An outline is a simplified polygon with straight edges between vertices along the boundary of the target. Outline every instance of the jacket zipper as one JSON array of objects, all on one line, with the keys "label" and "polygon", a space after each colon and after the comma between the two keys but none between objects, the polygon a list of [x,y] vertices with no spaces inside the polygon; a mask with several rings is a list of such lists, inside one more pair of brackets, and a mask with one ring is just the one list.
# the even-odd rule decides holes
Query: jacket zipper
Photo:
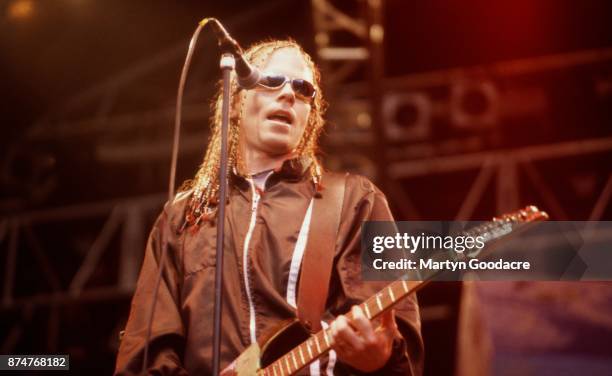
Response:
[{"label": "jacket zipper", "polygon": [[256,343],[256,324],[255,309],[250,289],[248,269],[248,252],[250,240],[256,223],[257,210],[260,196],[252,180],[249,180],[253,194],[252,195],[252,199],[251,216],[248,230],[244,240],[243,251],[243,272],[245,287],[249,309],[249,327],[251,344]]}]

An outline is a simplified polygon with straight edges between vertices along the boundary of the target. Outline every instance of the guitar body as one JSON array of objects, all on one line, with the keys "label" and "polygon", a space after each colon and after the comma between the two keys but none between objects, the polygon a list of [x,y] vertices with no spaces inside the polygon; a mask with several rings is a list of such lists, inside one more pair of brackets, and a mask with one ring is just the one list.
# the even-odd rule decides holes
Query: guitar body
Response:
[{"label": "guitar body", "polygon": [[221,376],[227,376],[233,375],[242,376],[251,376],[256,375],[259,371],[286,354],[288,350],[307,340],[310,335],[297,319],[284,321],[279,326],[277,330],[274,330],[260,338],[259,342],[248,347],[232,364],[222,371]]},{"label": "guitar body", "polygon": [[[329,338],[328,329],[323,329],[314,334],[310,334],[300,323],[297,319],[281,322],[278,328],[266,337],[261,337],[259,343],[251,346],[221,373],[222,376],[238,375],[242,376],[265,375],[281,375],[286,376],[295,374],[319,357],[331,349],[331,342]],[[529,206],[521,210],[496,218],[492,221],[468,230],[471,236],[484,236],[487,243],[504,237],[514,231],[524,229],[527,224],[548,219],[548,215],[533,206]],[[425,280],[419,281],[396,280],[360,305],[367,318],[371,320],[377,317],[385,311],[392,308],[395,303],[407,296],[419,290],[431,280],[431,276]],[[465,258],[488,256],[492,250],[484,251],[480,248],[476,252],[463,254]],[[352,317],[350,312],[345,315],[350,321]]]}]

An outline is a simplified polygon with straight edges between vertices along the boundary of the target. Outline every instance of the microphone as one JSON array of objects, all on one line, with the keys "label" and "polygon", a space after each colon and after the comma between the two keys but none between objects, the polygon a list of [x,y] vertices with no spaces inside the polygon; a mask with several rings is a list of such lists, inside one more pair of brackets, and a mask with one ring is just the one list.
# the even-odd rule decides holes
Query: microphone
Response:
[{"label": "microphone", "polygon": [[250,89],[256,86],[260,79],[260,74],[259,70],[249,64],[243,56],[243,51],[239,44],[229,34],[218,20],[214,18],[206,18],[199,23],[203,26],[210,24],[216,36],[217,36],[218,44],[222,52],[229,53],[233,55],[236,61],[236,65],[235,69],[237,76],[237,82],[239,86],[245,89]]}]

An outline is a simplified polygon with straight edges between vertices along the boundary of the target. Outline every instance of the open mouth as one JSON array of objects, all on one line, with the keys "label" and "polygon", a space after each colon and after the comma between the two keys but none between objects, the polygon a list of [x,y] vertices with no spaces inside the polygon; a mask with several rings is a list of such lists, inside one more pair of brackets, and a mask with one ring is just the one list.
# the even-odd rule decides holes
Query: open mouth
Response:
[{"label": "open mouth", "polygon": [[267,116],[267,119],[270,120],[287,124],[287,125],[291,125],[292,124],[292,120],[291,116],[287,113],[283,112],[275,112]]}]

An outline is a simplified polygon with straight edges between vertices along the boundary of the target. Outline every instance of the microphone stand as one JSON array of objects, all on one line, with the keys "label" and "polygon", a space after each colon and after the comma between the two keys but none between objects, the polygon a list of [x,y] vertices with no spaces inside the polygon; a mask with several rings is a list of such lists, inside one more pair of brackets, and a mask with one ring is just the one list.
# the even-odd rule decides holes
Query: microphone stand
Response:
[{"label": "microphone stand", "polygon": [[227,184],[228,156],[227,144],[229,121],[230,85],[230,77],[235,65],[235,60],[232,54],[228,53],[224,53],[220,60],[220,67],[222,71],[223,81],[222,113],[221,134],[221,147],[219,181],[219,196],[217,212],[216,264],[215,273],[214,311],[213,324],[213,375],[219,375],[222,305],[223,301],[222,296],[223,266],[224,254],[223,250],[224,238],[224,232]]},{"label": "microphone stand", "polygon": [[[222,289],[224,226],[227,184],[227,164],[228,156],[227,145],[229,116],[230,82],[231,72],[235,69],[236,63],[233,53],[241,53],[240,46],[227,33],[217,20],[213,18],[205,18],[198,25],[189,44],[187,56],[181,74],[177,96],[177,107],[176,111],[168,195],[168,206],[174,201],[174,190],[181,120],[182,100],[188,69],[200,31],[211,21],[219,41],[219,46],[224,52],[220,60],[220,66],[223,76],[222,116],[221,133],[221,147],[219,179],[219,195],[217,221],[216,265],[215,284],[215,301],[213,329],[213,375],[219,375],[221,314],[222,310]],[[145,374],[149,363],[149,349],[156,303],[166,259],[168,244],[162,231],[161,252],[150,311],[148,315],[144,351],[141,367],[141,373]],[[249,68],[239,54],[240,60],[240,69]],[[258,76],[251,73],[248,78],[256,81]],[[163,217],[166,221],[166,210],[163,210]]]}]

